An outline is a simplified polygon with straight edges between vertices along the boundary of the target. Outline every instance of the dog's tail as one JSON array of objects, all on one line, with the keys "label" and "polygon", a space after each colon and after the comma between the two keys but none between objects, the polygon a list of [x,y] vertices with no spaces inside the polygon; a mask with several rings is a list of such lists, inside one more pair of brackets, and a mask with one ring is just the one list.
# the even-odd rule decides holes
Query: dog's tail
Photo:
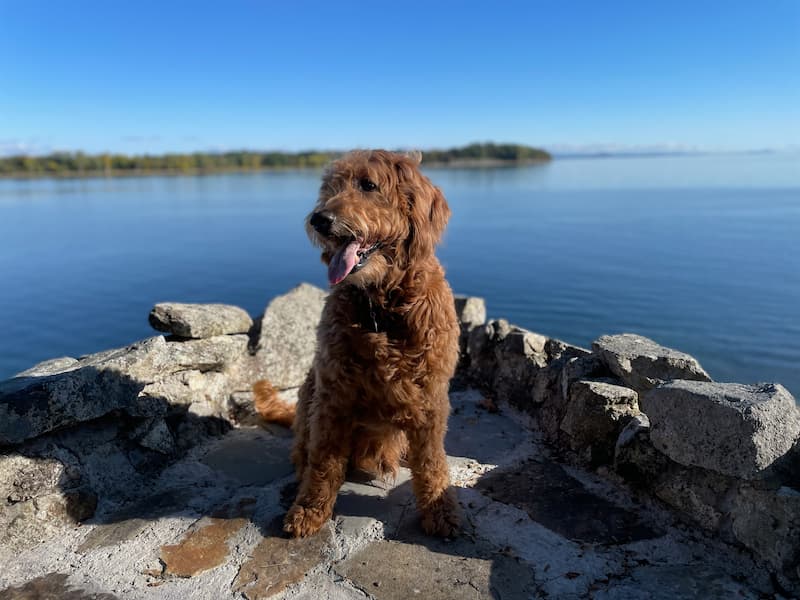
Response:
[{"label": "dog's tail", "polygon": [[264,379],[256,382],[253,386],[254,398],[254,407],[259,416],[267,422],[274,423],[287,427],[291,427],[294,421],[296,410],[296,406],[281,399],[277,391],[268,380]]}]

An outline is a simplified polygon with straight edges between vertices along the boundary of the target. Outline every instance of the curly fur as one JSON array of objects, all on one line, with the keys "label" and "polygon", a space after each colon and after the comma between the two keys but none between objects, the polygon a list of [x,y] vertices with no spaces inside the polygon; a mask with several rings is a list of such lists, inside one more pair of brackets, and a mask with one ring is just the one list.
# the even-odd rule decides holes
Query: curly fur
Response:
[{"label": "curly fur", "polygon": [[[402,456],[406,456],[412,472],[412,483],[425,532],[443,536],[454,535],[459,523],[457,505],[449,481],[444,444],[449,409],[448,389],[457,361],[459,331],[452,294],[434,252],[451,212],[443,195],[418,169],[418,161],[407,155],[377,150],[353,152],[332,164],[323,177],[319,199],[306,224],[310,239],[322,249],[322,261],[327,264],[347,240],[357,239],[376,249],[360,268],[332,287],[323,311],[314,363],[300,391],[296,409],[282,402],[267,381],[255,384],[256,408],[269,421],[293,422],[295,438],[292,456],[300,483],[297,498],[284,519],[284,530],[295,537],[313,534],[331,517],[335,499],[349,466],[387,477],[396,474]],[[321,212],[333,217],[331,229],[323,235],[310,226],[311,215]],[[365,189],[365,179],[374,184],[376,189]]]}]

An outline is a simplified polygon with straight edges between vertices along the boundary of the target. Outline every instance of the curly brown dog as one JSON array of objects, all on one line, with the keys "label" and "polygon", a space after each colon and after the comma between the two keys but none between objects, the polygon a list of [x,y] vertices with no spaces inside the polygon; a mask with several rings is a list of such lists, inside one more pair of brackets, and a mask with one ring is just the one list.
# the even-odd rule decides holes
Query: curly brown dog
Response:
[{"label": "curly brown dog", "polygon": [[268,381],[255,384],[256,408],[267,421],[292,423],[295,436],[292,457],[300,484],[298,494],[284,521],[284,530],[295,537],[313,534],[331,517],[337,493],[350,466],[381,476],[395,476],[402,456],[407,458],[424,531],[441,536],[453,536],[459,524],[457,505],[449,481],[444,444],[449,409],[448,387],[457,362],[459,329],[452,295],[434,251],[451,212],[443,195],[418,169],[418,160],[402,154],[379,150],[353,152],[331,164],[323,177],[319,200],[306,221],[309,238],[322,249],[322,261],[327,264],[330,288],[317,334],[317,348],[312,367],[300,391],[296,408],[281,401]]}]

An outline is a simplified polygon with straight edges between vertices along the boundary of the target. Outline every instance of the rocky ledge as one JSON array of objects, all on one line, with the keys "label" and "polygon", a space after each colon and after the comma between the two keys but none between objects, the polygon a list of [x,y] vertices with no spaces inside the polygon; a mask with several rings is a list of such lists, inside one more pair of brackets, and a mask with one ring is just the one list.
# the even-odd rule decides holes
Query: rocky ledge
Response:
[{"label": "rocky ledge", "polygon": [[280,535],[280,517],[294,494],[288,430],[260,423],[252,412],[251,382],[266,376],[291,400],[310,365],[325,292],[305,284],[273,300],[255,322],[240,308],[218,305],[158,304],[149,316],[152,326],[164,334],[122,348],[77,358],[59,358],[41,363],[0,385],[0,598],[189,598],[563,598],[790,597],[800,593],[800,449],[800,414],[791,395],[779,384],[715,383],[693,357],[632,334],[602,336],[587,350],[496,320],[488,321],[480,298],[457,298],[456,306],[462,322],[461,361],[451,394],[453,409],[446,443],[452,476],[465,517],[463,533],[453,540],[431,540],[419,532],[407,470],[390,484],[352,476],[340,492],[334,520],[313,538],[292,541]]}]

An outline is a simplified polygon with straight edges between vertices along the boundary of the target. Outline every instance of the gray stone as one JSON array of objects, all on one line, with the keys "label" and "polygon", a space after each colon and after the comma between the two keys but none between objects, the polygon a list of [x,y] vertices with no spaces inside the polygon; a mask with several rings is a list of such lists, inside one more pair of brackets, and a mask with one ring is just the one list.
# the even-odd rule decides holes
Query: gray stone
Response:
[{"label": "gray stone", "polygon": [[17,454],[0,456],[0,511],[4,503],[11,504],[30,500],[45,495],[50,494],[57,490],[59,483],[69,479],[64,465],[58,460],[51,458],[36,458],[24,456]]},{"label": "gray stone", "polygon": [[749,385],[676,380],[663,384],[647,393],[641,400],[642,408],[650,419],[651,427],[650,438],[655,447],[676,462],[688,466],[697,466],[731,476],[749,479],[763,477],[773,465],[789,452],[800,435],[800,413],[793,398],[785,388],[777,384]]},{"label": "gray stone", "polygon": [[638,413],[638,394],[633,390],[604,381],[590,380],[580,380],[571,384],[565,413],[559,428],[568,435],[572,450],[591,449],[592,463],[597,464],[608,462],[613,458],[615,443],[620,432],[630,419]]},{"label": "gray stone", "polygon": [[197,370],[204,372],[213,370],[220,371],[227,365],[247,354],[248,335],[223,335],[203,339],[179,341],[170,341],[167,345],[167,367],[160,372],[160,376],[183,370]]},{"label": "gray stone", "polygon": [[660,345],[648,338],[633,334],[620,334],[601,337],[592,344],[592,348],[608,366],[612,372],[628,386],[641,393],[654,387],[661,381],[677,379],[707,381],[711,381],[709,375],[705,372],[696,359],[687,354]]},{"label": "gray stone", "polygon": [[175,449],[175,442],[173,437],[165,422],[162,418],[154,418],[145,424],[138,433],[137,440],[142,447],[164,454],[171,454]]},{"label": "gray stone", "polygon": [[321,317],[326,295],[323,290],[308,284],[302,284],[286,294],[273,299],[266,308],[262,320],[258,349],[255,357],[258,370],[253,373],[251,383],[258,379],[266,378],[278,389],[298,387],[302,384],[311,365],[316,347],[316,330]]},{"label": "gray stone", "polygon": [[173,408],[182,407],[189,407],[189,411],[199,416],[223,416],[227,413],[228,381],[224,374],[214,371],[203,372],[192,369],[169,375],[144,387],[140,396],[164,400]]},{"label": "gray stone", "polygon": [[547,338],[543,336],[518,327],[512,326],[508,332],[494,341],[494,350],[496,367],[492,381],[491,389],[496,396],[505,400],[523,410],[530,409],[531,393],[538,371],[547,365],[547,358],[543,351]]},{"label": "gray stone", "polygon": [[458,554],[449,554],[444,550],[434,551],[422,545],[380,540],[335,566],[337,571],[378,600],[406,600],[410,598],[424,598],[428,600],[449,600],[453,598],[523,598],[532,597],[535,591],[532,568],[500,553],[465,556]]},{"label": "gray stone", "polygon": [[253,325],[251,317],[242,309],[233,305],[217,304],[158,303],[154,306],[149,315],[149,324],[158,331],[168,332],[176,336],[187,338],[207,338],[220,335],[231,334],[247,333]]},{"label": "gray stone", "polygon": [[26,377],[40,377],[58,374],[79,368],[80,364],[77,359],[70,357],[60,357],[51,359],[38,363],[32,367],[19,373],[14,376],[15,378]]},{"label": "gray stone", "polygon": [[48,573],[48,574],[34,578],[22,585],[11,587],[0,591],[0,600],[118,600],[117,596],[107,593],[91,591],[83,587],[75,586],[68,583],[69,575],[61,573]]},{"label": "gray stone", "polygon": [[479,297],[472,297],[456,295],[455,300],[456,313],[463,328],[470,330],[475,327],[483,325],[486,321],[486,308],[484,299]]},{"label": "gray stone", "polygon": [[207,454],[200,461],[223,476],[235,480],[241,485],[255,485],[262,486],[295,471],[289,457],[290,439],[277,437],[256,428],[234,429],[212,445]]},{"label": "gray stone", "polygon": [[482,478],[475,488],[494,500],[515,506],[526,512],[536,522],[568,539],[578,542],[608,544],[626,544],[632,541],[653,538],[662,534],[642,521],[640,516],[589,492],[579,481],[572,477],[558,464],[551,462],[540,462],[530,460],[514,468],[496,469]]},{"label": "gray stone", "polygon": [[730,512],[731,526],[734,537],[774,568],[788,573],[798,587],[797,579],[800,574],[798,567],[800,563],[800,491],[784,486],[777,490],[760,490],[743,484],[733,497]]},{"label": "gray stone", "polygon": [[667,469],[671,462],[668,458],[654,448],[650,440],[650,425],[648,417],[643,413],[633,417],[621,432],[615,446],[614,465],[615,471],[628,481],[642,488],[649,488],[658,477]]},{"label": "gray stone", "polygon": [[651,480],[653,494],[670,506],[676,509],[708,531],[716,531],[720,526],[725,513],[725,502],[729,492],[734,486],[734,479],[698,468],[688,467],[670,463]]}]

